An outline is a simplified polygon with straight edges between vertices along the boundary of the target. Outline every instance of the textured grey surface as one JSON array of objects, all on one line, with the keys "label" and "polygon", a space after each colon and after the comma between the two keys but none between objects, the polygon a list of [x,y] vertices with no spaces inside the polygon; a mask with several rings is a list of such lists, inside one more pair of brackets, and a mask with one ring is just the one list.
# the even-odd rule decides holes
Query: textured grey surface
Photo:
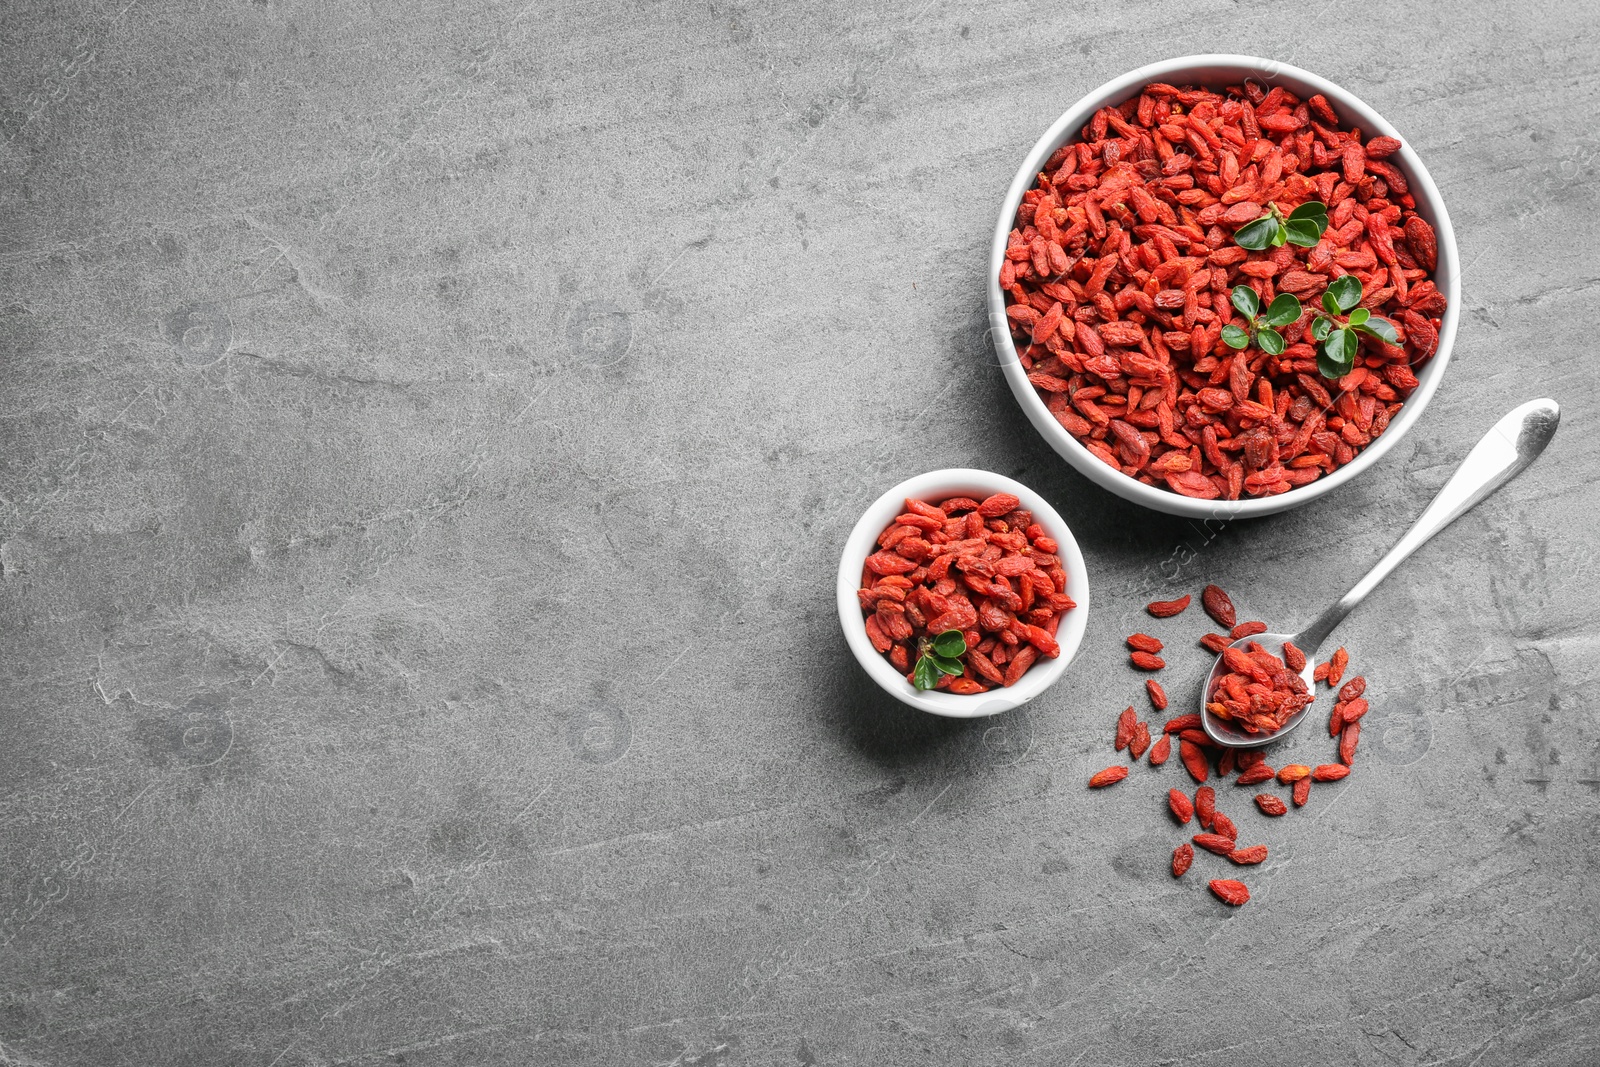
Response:
[{"label": "textured grey surface", "polygon": [[[1596,258],[1600,20],[1592,3],[1312,6],[1194,3],[742,7],[720,4],[212,5],[91,0],[8,4],[0,37],[0,609],[5,739],[0,791],[0,1064],[1256,1064],[1584,1064],[1600,1056],[1600,711],[1596,707]],[[1358,482],[1293,514],[1210,531],[1124,506],[1067,469],[1021,420],[983,343],[982,274],[995,206],[1026,146],[1080,94],[1137,64],[1176,53],[1244,49],[1298,62],[1355,90],[1411,138],[1447,196],[1468,270],[1457,360],[1416,431]],[[1394,539],[1480,432],[1514,402],[1547,393],[1564,404],[1566,425],[1537,467],[1450,529],[1394,577],[1341,632],[1375,694],[1357,773],[1271,824],[1227,789],[1223,808],[1273,851],[1247,908],[1228,912],[1203,891],[1209,856],[1180,884],[1164,873],[1177,832],[1160,814],[1177,765],[1090,796],[1116,711],[1139,695],[1119,648],[1145,600],[1222,582],[1250,616],[1299,623]],[[1086,550],[1096,597],[1089,638],[1065,680],[1023,713],[965,725],[917,717],[871,689],[839,638],[831,588],[838,547],[867,501],[905,475],[946,465],[980,465],[1022,478],[1058,504]],[[1170,622],[1172,688],[1188,699],[1203,663],[1195,615]],[[1308,729],[1295,754],[1319,759],[1327,742]]]}]

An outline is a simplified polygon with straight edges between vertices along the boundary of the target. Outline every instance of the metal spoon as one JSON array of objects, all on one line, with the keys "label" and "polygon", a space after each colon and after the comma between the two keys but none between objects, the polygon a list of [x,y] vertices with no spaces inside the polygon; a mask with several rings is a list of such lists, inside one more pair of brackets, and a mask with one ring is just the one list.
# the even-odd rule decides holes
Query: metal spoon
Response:
[{"label": "metal spoon", "polygon": [[[1553,437],[1559,422],[1559,406],[1551,398],[1526,402],[1506,415],[1479,441],[1407,533],[1347,593],[1298,634],[1263,633],[1235,640],[1230,647],[1242,649],[1252,641],[1281,657],[1283,642],[1291,642],[1307,655],[1302,678],[1311,689],[1317,649],[1350,611],[1357,607],[1376,586],[1405,559],[1446,526],[1494,492],[1535,460]],[[1218,679],[1226,672],[1220,655],[1201,692],[1201,716],[1205,733],[1218,745],[1233,748],[1255,747],[1281,740],[1299,726],[1309,711],[1309,706],[1296,713],[1278,731],[1249,734],[1207,711],[1205,704]]]}]

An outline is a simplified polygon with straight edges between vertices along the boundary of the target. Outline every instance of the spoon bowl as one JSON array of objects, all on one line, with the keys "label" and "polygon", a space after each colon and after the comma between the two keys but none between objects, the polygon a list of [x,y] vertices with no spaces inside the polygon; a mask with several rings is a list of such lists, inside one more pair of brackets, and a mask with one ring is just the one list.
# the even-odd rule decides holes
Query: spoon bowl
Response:
[{"label": "spoon bowl", "polygon": [[[1309,704],[1292,715],[1278,731],[1250,733],[1239,729],[1228,720],[1211,713],[1206,706],[1217,682],[1227,671],[1223,656],[1219,655],[1206,680],[1202,695],[1201,719],[1204,731],[1216,745],[1228,748],[1254,748],[1276,741],[1295,729],[1310,711],[1313,705]],[[1247,652],[1247,646],[1256,643],[1281,659],[1283,643],[1290,642],[1301,649],[1302,634],[1259,633],[1241,638],[1232,642],[1229,647]],[[1313,677],[1315,663],[1312,656],[1308,651],[1304,670],[1299,674],[1310,692],[1315,692]]]}]

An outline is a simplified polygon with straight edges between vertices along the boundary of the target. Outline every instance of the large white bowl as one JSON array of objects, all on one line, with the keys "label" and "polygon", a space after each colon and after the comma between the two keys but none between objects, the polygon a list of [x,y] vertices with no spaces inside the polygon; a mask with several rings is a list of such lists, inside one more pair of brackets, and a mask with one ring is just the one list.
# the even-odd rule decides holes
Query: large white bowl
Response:
[{"label": "large white bowl", "polygon": [[[865,672],[889,694],[911,706],[943,717],[965,718],[990,716],[1015,708],[1039,695],[1060,677],[1075,654],[1085,632],[1090,593],[1083,556],[1065,521],[1042,496],[1013,479],[977,469],[946,469],[926,473],[903,482],[884,493],[864,513],[849,536],[842,555],[838,575],[837,600],[842,628],[849,645]],[[958,495],[981,499],[999,492],[1012,493],[1056,542],[1068,582],[1067,594],[1077,603],[1062,619],[1055,637],[1061,649],[1058,658],[1038,660],[1015,685],[970,695],[918,690],[874,648],[866,633],[865,618],[857,595],[866,558],[875,549],[878,536],[903,511],[906,498],[936,501]]]},{"label": "large white bowl", "polygon": [[[1307,71],[1270,60],[1240,55],[1197,55],[1152,63],[1109,82],[1082,98],[1045,132],[1025,158],[1002,204],[994,236],[987,286],[991,333],[1001,367],[1022,410],[1045,440],[1063,457],[1093,482],[1131,501],[1168,514],[1221,519],[1267,515],[1297,507],[1330,492],[1372,466],[1401,439],[1421,415],[1445,374],[1456,333],[1461,300],[1459,258],[1453,231],[1440,193],[1408,141],[1375,111],[1348,91]],[[1099,108],[1124,103],[1152,81],[1219,89],[1251,78],[1267,86],[1282,85],[1302,99],[1319,92],[1334,105],[1344,123],[1356,125],[1366,134],[1399,137],[1404,147],[1388,160],[1406,174],[1418,213],[1436,229],[1439,259],[1433,280],[1449,302],[1441,324],[1437,352],[1418,375],[1419,384],[1385,431],[1349,463],[1309,484],[1276,496],[1234,501],[1196,499],[1142,483],[1100,461],[1060,425],[1027,379],[1013,344],[998,279],[1008,240],[1023,194],[1034,185],[1047,159],[1061,145],[1073,139]]]}]

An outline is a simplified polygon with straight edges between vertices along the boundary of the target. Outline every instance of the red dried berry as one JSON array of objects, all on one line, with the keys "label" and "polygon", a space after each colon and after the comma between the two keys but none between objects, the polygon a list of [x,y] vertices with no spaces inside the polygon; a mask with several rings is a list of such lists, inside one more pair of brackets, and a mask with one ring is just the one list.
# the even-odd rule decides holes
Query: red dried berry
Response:
[{"label": "red dried berry", "polygon": [[1236,749],[1236,764],[1241,771],[1248,771],[1263,763],[1265,759],[1265,753],[1260,749]]},{"label": "red dried berry", "polygon": [[997,518],[1015,510],[1020,506],[1020,500],[1014,495],[1002,492],[991,495],[979,504],[976,512],[986,518]]},{"label": "red dried berry", "polygon": [[1330,713],[1328,730],[1330,737],[1337,737],[1344,724],[1344,704],[1336,703]]},{"label": "red dried berry", "polygon": [[1304,806],[1308,799],[1312,783],[1312,779],[1308,776],[1295,782],[1292,791],[1292,799],[1295,806]]},{"label": "red dried berry", "polygon": [[1168,699],[1160,683],[1153,679],[1147,679],[1145,683],[1148,696],[1155,710],[1162,711],[1168,707]]},{"label": "red dried berry", "polygon": [[1129,706],[1118,716],[1115,735],[1115,750],[1120,751],[1128,746],[1132,740],[1137,721],[1133,707]]},{"label": "red dried berry", "polygon": [[1209,776],[1209,768],[1207,759],[1202,749],[1188,741],[1180,740],[1179,747],[1180,760],[1196,782],[1205,782]]},{"label": "red dried berry", "polygon": [[1281,784],[1291,784],[1304,779],[1310,775],[1311,767],[1299,764],[1291,764],[1285,766],[1278,771],[1277,778]]},{"label": "red dried berry", "polygon": [[1239,865],[1253,865],[1258,864],[1266,860],[1268,856],[1268,848],[1264,845],[1256,845],[1241,849],[1236,849],[1228,854],[1228,859]]},{"label": "red dried berry", "polygon": [[1209,886],[1212,893],[1225,903],[1231,906],[1241,906],[1249,901],[1250,897],[1248,888],[1241,882],[1231,879],[1218,879],[1210,881]]},{"label": "red dried berry", "polygon": [[1323,764],[1314,768],[1312,772],[1312,779],[1321,782],[1328,782],[1340,780],[1347,776],[1350,772],[1350,768],[1343,764]]},{"label": "red dried berry", "polygon": [[1145,722],[1141,721],[1136,724],[1133,737],[1130,742],[1129,749],[1131,758],[1136,761],[1141,758],[1151,745],[1151,736],[1148,726]]},{"label": "red dried berry", "polygon": [[1224,635],[1212,633],[1208,633],[1200,639],[1200,644],[1209,651],[1220,655],[1230,644],[1229,639]]},{"label": "red dried berry", "polygon": [[1185,792],[1175,788],[1169,790],[1168,798],[1170,811],[1180,824],[1185,824],[1189,823],[1194,814],[1194,806]]},{"label": "red dried berry", "polygon": [[1202,605],[1207,614],[1221,626],[1232,629],[1237,623],[1235,606],[1226,592],[1216,585],[1207,585],[1202,592]]},{"label": "red dried berry", "polygon": [[1124,766],[1112,766],[1104,769],[1091,776],[1089,783],[1090,788],[1101,788],[1115,784],[1123,780],[1128,776],[1129,770]]},{"label": "red dried berry", "polygon": [[1212,827],[1213,832],[1221,836],[1234,839],[1238,837],[1237,830],[1231,819],[1222,812],[1214,812]]},{"label": "red dried berry", "polygon": [[1171,748],[1171,739],[1170,735],[1163,734],[1155,743],[1150,751],[1149,762],[1152,767],[1158,767],[1164,764],[1170,756]]},{"label": "red dried berry", "polygon": [[1342,729],[1339,745],[1339,754],[1341,762],[1347,766],[1351,765],[1359,742],[1361,726],[1360,720],[1349,724]]},{"label": "red dried berry", "polygon": [[1235,641],[1243,637],[1256,635],[1266,632],[1267,628],[1265,622],[1255,621],[1248,621],[1237,625],[1229,633],[1230,639]]},{"label": "red dried berry", "polygon": [[1255,802],[1260,810],[1268,816],[1281,816],[1287,813],[1287,805],[1279,798],[1273,795],[1263,793],[1255,796]]},{"label": "red dried berry", "polygon": [[1324,662],[1317,664],[1313,671],[1313,680],[1317,682],[1325,682],[1327,678],[1330,666],[1328,662]]},{"label": "red dried berry", "polygon": [[1358,675],[1345,682],[1338,692],[1337,699],[1342,702],[1352,700],[1363,695],[1366,687],[1366,679],[1362,676]]},{"label": "red dried berry", "polygon": [[1166,618],[1175,616],[1181,613],[1190,605],[1191,598],[1188,594],[1178,599],[1166,601],[1155,601],[1147,605],[1146,610],[1151,616],[1159,618]]},{"label": "red dried berry", "polygon": [[1202,833],[1193,836],[1192,841],[1197,846],[1218,855],[1225,856],[1237,846],[1234,839],[1211,833]]},{"label": "red dried berry", "polygon": [[1364,698],[1358,697],[1343,704],[1342,718],[1345,723],[1354,722],[1366,714],[1369,709],[1369,704]]},{"label": "red dried berry", "polygon": [[1274,778],[1276,773],[1272,767],[1264,763],[1259,763],[1241,773],[1235,782],[1237,786],[1250,786]]},{"label": "red dried berry", "polygon": [[1220,777],[1225,778],[1231,775],[1235,768],[1236,750],[1228,747],[1222,754],[1217,763],[1217,772]]},{"label": "red dried berry", "polygon": [[1165,667],[1165,661],[1159,657],[1146,652],[1136,651],[1130,653],[1130,662],[1136,669],[1155,671]]},{"label": "red dried berry", "polygon": [[1163,648],[1163,643],[1155,637],[1141,633],[1135,633],[1126,638],[1127,645],[1134,650],[1150,653],[1159,653]]},{"label": "red dried berry", "polygon": [[1345,648],[1341,646],[1331,656],[1329,662],[1329,668],[1326,679],[1327,684],[1331,687],[1335,687],[1339,685],[1347,665],[1349,657]]},{"label": "red dried berry", "polygon": [[1182,843],[1175,848],[1173,854],[1171,868],[1174,877],[1180,877],[1188,871],[1192,865],[1194,857],[1193,847],[1188,843]]},{"label": "red dried berry", "polygon": [[1283,645],[1283,658],[1286,665],[1289,669],[1298,674],[1304,671],[1307,661],[1305,653],[1292,643],[1286,641]]},{"label": "red dried berry", "polygon": [[1202,786],[1195,792],[1194,805],[1194,810],[1203,829],[1210,831],[1213,827],[1213,822],[1216,812],[1214,790],[1208,786]]},{"label": "red dried berry", "polygon": [[1168,720],[1163,727],[1163,732],[1174,733],[1187,729],[1199,728],[1202,724],[1199,714],[1190,713]]}]

